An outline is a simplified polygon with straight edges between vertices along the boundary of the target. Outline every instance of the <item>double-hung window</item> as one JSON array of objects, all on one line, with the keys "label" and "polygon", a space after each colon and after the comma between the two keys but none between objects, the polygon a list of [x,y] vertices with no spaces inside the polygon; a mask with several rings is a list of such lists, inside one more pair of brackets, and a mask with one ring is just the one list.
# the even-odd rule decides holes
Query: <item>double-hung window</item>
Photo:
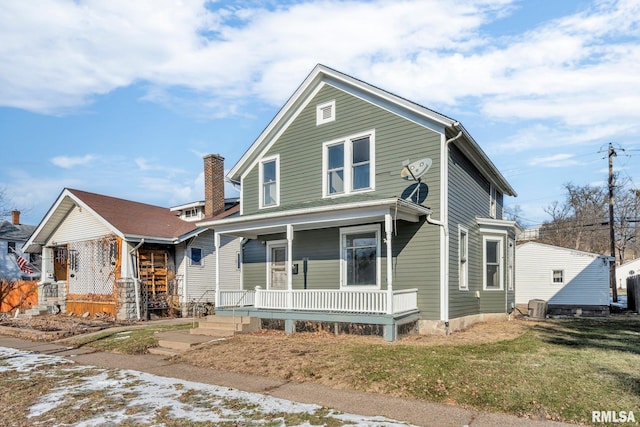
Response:
[{"label": "double-hung window", "polygon": [[342,257],[341,280],[343,287],[347,288],[357,286],[379,287],[380,281],[380,270],[379,259],[380,251],[379,238],[380,228],[378,225],[368,226],[351,227],[341,229],[341,249]]},{"label": "double-hung window", "polygon": [[502,239],[498,238],[493,238],[484,236],[484,290],[499,290],[503,289],[503,281],[502,262],[503,256]]},{"label": "double-hung window", "polygon": [[375,161],[375,134],[373,130],[365,133],[356,135],[341,139],[328,142],[323,145],[323,196],[327,197],[350,194],[352,193],[373,190],[375,173],[374,169]]},{"label": "double-hung window", "polygon": [[264,158],[260,163],[260,207],[262,208],[266,207],[279,206],[279,156],[270,156],[272,157]]}]

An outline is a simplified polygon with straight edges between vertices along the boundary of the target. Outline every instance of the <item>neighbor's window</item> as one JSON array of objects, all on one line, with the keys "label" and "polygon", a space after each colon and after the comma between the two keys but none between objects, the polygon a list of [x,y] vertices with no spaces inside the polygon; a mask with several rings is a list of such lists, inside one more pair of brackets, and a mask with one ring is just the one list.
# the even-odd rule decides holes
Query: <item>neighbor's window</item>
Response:
[{"label": "neighbor's window", "polygon": [[492,238],[484,237],[484,289],[489,290],[498,290],[502,289],[502,270],[501,266],[502,258],[502,240],[497,238]]},{"label": "neighbor's window", "polygon": [[271,157],[262,160],[260,164],[260,184],[261,188],[260,197],[260,207],[270,207],[279,205],[279,157]]},{"label": "neighbor's window", "polygon": [[371,190],[374,189],[375,142],[374,131],[365,133],[338,140],[328,142],[323,145],[323,196],[331,196]]},{"label": "neighbor's window", "polygon": [[552,283],[555,284],[563,284],[564,282],[564,274],[563,270],[553,270],[552,273]]},{"label": "neighbor's window", "polygon": [[341,229],[342,277],[343,286],[379,286],[379,226],[364,226]]},{"label": "neighbor's window", "polygon": [[197,248],[193,247],[195,248],[190,248],[190,257],[191,265],[196,266],[201,266],[202,264],[202,250],[201,248]]},{"label": "neighbor's window", "polygon": [[459,290],[468,290],[468,229],[459,226]]},{"label": "neighbor's window", "polygon": [[8,244],[7,248],[7,252],[8,254],[12,254],[15,253],[16,243],[17,242],[13,242],[9,241]]}]

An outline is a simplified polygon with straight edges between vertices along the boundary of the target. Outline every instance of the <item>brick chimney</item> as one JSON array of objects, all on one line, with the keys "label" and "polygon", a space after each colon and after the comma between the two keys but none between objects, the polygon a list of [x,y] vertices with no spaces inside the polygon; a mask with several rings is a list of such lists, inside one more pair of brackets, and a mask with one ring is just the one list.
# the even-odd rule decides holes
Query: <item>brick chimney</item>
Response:
[{"label": "brick chimney", "polygon": [[204,181],[205,203],[205,217],[211,217],[223,211],[225,206],[224,199],[224,158],[217,154],[209,154],[204,156]]},{"label": "brick chimney", "polygon": [[12,210],[11,212],[12,220],[12,224],[15,225],[19,225],[20,223],[20,211],[16,210]]}]

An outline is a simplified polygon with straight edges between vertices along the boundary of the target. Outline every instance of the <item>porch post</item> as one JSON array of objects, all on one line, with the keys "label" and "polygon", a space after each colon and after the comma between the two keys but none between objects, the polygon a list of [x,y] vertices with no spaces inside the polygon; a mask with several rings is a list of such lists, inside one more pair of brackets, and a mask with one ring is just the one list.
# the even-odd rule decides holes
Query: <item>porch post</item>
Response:
[{"label": "porch post", "polygon": [[293,307],[292,278],[292,245],[294,236],[293,235],[293,227],[291,224],[287,224],[286,227],[287,249],[287,288],[287,309],[291,310]]},{"label": "porch post", "polygon": [[220,249],[220,235],[218,232],[214,232],[215,261],[216,265],[215,276],[215,300],[214,307],[221,307],[220,302],[220,259],[219,255]]},{"label": "porch post", "polygon": [[392,280],[393,276],[392,265],[392,237],[393,223],[391,214],[385,214],[385,231],[386,253],[386,263],[387,273],[386,277],[387,289],[387,314],[393,314],[393,289]]}]

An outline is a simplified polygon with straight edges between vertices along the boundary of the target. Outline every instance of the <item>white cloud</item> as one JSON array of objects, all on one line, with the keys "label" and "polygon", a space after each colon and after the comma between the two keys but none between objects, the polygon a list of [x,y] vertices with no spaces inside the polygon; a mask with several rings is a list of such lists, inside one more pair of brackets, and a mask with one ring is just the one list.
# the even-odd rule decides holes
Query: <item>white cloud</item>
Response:
[{"label": "white cloud", "polygon": [[57,156],[51,159],[51,163],[59,167],[66,169],[70,169],[77,166],[85,165],[91,162],[96,159],[96,156],[89,154],[81,157],[65,156]]},{"label": "white cloud", "polygon": [[[195,115],[214,117],[247,114],[245,106],[258,100],[279,106],[288,97],[316,63],[323,63],[433,108],[444,106],[449,111],[471,106],[491,120],[510,121],[524,119],[536,121],[551,119],[562,128],[587,127],[605,137],[640,119],[640,4],[636,1],[597,1],[584,10],[510,37],[491,36],[483,26],[507,17],[520,4],[511,0],[476,0],[444,2],[433,0],[375,1],[367,2],[324,0],[270,7],[249,2],[232,5],[201,0],[113,1],[83,0],[75,2],[40,0],[35,7],[32,2],[8,2],[0,15],[0,62],[0,104],[48,114],[60,114],[86,106],[96,96],[139,82],[147,91],[144,99]],[[533,146],[521,134],[521,150]],[[570,131],[563,138],[581,143]]]},{"label": "white cloud", "polygon": [[530,166],[553,167],[561,167],[574,166],[581,163],[575,159],[573,154],[562,153],[543,157],[536,157],[530,160],[529,163]]}]

